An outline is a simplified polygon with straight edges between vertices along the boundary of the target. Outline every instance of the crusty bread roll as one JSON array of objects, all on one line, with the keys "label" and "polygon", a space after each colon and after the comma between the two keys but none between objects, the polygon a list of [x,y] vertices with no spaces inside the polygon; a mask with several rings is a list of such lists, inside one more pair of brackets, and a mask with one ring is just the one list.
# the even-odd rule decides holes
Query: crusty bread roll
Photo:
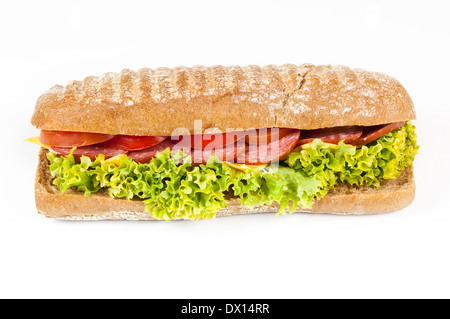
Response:
[{"label": "crusty bread roll", "polygon": [[176,128],[186,128],[194,135],[194,120],[202,120],[202,130],[216,128],[224,132],[228,129],[238,129],[278,127],[305,129],[353,125],[374,125],[416,119],[412,101],[405,89],[397,80],[384,74],[351,69],[343,66],[316,66],[305,64],[301,65],[231,67],[215,66],[211,67],[195,66],[191,68],[182,67],[174,68],[142,69],[136,72],[125,70],[119,73],[107,73],[100,77],[88,77],[82,81],[74,81],[65,86],[55,86],[45,93],[38,99],[31,123],[39,129],[133,135],[171,135]]},{"label": "crusty bread roll", "polygon": [[[84,193],[69,189],[65,194],[61,194],[59,188],[51,183],[53,179],[48,168],[49,163],[46,157],[47,150],[41,149],[39,156],[39,162],[36,177],[35,192],[36,204],[39,213],[51,218],[82,220],[124,219],[129,220],[154,220],[145,209],[143,200],[131,200],[111,198],[106,191],[93,194],[89,197],[85,197]],[[391,180],[387,180],[385,184],[378,189],[367,187],[353,187],[343,183],[329,192],[325,197],[314,204],[312,210],[298,210],[298,212],[341,214],[369,214],[389,212],[399,210],[407,206],[414,200],[415,188],[412,166],[403,171],[399,178]],[[224,216],[255,213],[276,213],[279,209],[279,205],[265,206],[248,209],[239,204],[237,199],[231,198],[228,207],[217,212],[217,216]]]},{"label": "crusty bread roll", "polygon": [[[142,69],[136,72],[125,70],[119,73],[107,73],[100,77],[88,77],[82,81],[74,81],[65,86],[55,86],[41,96],[37,102],[31,123],[39,129],[133,135],[170,135],[178,128],[188,129],[191,134],[199,134],[193,121],[202,120],[202,132],[211,128],[220,130],[277,127],[308,129],[355,125],[367,126],[404,121],[415,119],[414,106],[407,92],[397,80],[384,74],[352,69],[341,66],[317,66],[305,64],[301,65],[229,67],[218,66],[208,67]],[[69,190],[63,195],[52,182],[45,150],[41,149],[37,171],[35,191],[37,210],[44,216],[65,219],[153,219],[144,209],[143,200],[112,199],[105,190],[87,197],[81,192]],[[367,187],[355,187],[344,184],[339,185],[322,199],[317,201],[309,212],[343,214],[369,214],[399,210],[410,204],[414,197],[415,188],[412,167],[404,170],[399,178],[388,181],[378,189]],[[279,211],[277,205],[258,207],[251,210],[244,207],[234,198],[230,198],[228,208],[218,211],[217,216]]]}]

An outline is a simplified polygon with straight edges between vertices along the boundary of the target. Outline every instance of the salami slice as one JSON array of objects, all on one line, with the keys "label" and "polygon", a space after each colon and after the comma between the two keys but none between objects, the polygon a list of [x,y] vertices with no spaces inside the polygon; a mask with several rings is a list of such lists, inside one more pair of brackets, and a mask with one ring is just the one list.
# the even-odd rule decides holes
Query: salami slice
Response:
[{"label": "salami slice", "polygon": [[277,140],[273,140],[269,143],[265,144],[254,144],[246,145],[246,149],[244,153],[239,153],[237,157],[237,163],[252,164],[265,164],[276,161],[284,159],[286,155],[288,155],[295,146],[296,146],[300,136],[300,130],[293,130],[293,131],[283,136]]},{"label": "salami slice", "polygon": [[245,153],[245,145],[244,140],[243,140],[222,147],[218,147],[211,149],[197,149],[193,148],[191,151],[192,161],[193,164],[206,164],[210,156],[213,154],[221,161],[225,161],[233,163],[235,162],[235,160],[239,153]]},{"label": "salami slice", "polygon": [[387,124],[372,126],[368,127],[364,127],[363,134],[356,140],[350,142],[349,144],[351,144],[357,146],[361,146],[369,143],[381,137],[394,130],[402,127],[405,123],[404,121],[402,122],[398,122]]},{"label": "salami slice", "polygon": [[128,155],[130,158],[139,163],[149,163],[151,159],[155,157],[158,152],[161,152],[170,147],[172,154],[174,154],[181,150],[185,152],[188,155],[190,152],[190,146],[186,147],[182,142],[173,141],[169,138],[156,145],[142,150],[129,152]]},{"label": "salami slice", "polygon": [[306,144],[311,142],[315,139],[320,139],[326,143],[336,144],[343,139],[345,143],[349,143],[358,139],[363,133],[362,127],[356,126],[345,126],[343,127],[336,127],[320,129],[310,130],[302,130],[300,138],[297,145],[301,145]]},{"label": "salami slice", "polygon": [[[94,161],[97,156],[104,153],[106,159],[119,155],[128,153],[126,150],[107,148],[92,145],[90,146],[79,147],[74,150],[73,156],[78,163],[83,155],[88,157]],[[72,148],[51,147],[52,151],[61,155],[66,156],[70,154]]]}]

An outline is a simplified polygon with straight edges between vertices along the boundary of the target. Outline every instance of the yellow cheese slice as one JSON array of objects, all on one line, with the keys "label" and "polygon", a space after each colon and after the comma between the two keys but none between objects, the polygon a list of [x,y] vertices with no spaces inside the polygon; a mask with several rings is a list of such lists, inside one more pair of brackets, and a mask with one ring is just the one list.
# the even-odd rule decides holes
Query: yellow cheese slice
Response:
[{"label": "yellow cheese slice", "polygon": [[[338,148],[338,145],[337,144],[325,143],[323,144],[329,148],[334,148],[334,149]],[[311,148],[311,146],[312,142],[311,142],[309,143],[308,143],[301,145],[302,150],[303,149],[307,149]]]},{"label": "yellow cheese slice", "polygon": [[266,164],[259,165],[243,164],[239,164],[227,162],[225,161],[224,163],[229,166],[236,169],[243,171],[254,170],[260,171],[266,167],[268,165]]},{"label": "yellow cheese slice", "polygon": [[110,164],[114,164],[116,166],[120,166],[121,164],[121,160],[124,156],[125,158],[125,154],[119,154],[121,155],[117,155],[108,159],[106,159],[106,162]]},{"label": "yellow cheese slice", "polygon": [[24,141],[29,142],[50,150],[50,146],[42,144],[40,141],[40,137],[32,137],[27,139]]}]

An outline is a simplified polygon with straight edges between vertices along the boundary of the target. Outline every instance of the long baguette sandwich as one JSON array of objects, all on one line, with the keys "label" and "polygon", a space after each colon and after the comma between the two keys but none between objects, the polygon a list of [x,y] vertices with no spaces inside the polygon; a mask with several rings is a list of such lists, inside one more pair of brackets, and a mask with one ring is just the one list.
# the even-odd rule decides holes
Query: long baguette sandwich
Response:
[{"label": "long baguette sandwich", "polygon": [[416,135],[411,120],[415,119],[414,106],[407,92],[397,80],[387,75],[339,66],[317,66],[307,64],[275,66],[187,67],[129,70],[71,82],[66,86],[54,86],[38,99],[31,123],[42,131],[39,138],[30,139],[41,146],[36,179],[35,195],[38,212],[48,217],[64,219],[164,219],[206,219],[218,216],[265,212],[287,213],[298,212],[345,214],[368,214],[394,211],[404,208],[412,202],[415,190],[412,163],[417,152]]}]

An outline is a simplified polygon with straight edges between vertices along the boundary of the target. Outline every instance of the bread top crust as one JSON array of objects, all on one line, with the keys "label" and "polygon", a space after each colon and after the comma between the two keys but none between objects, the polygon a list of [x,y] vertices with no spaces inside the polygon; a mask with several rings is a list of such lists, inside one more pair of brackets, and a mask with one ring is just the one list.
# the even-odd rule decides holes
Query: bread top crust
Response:
[{"label": "bread top crust", "polygon": [[289,64],[281,66],[217,66],[207,67],[201,66],[151,69],[145,68],[136,72],[126,69],[119,73],[107,73],[100,77],[90,76],[81,81],[72,81],[65,87],[58,85],[45,92],[37,101],[31,123],[39,129],[135,135],[169,135],[182,129],[192,134],[210,132],[214,128],[223,132],[253,128],[280,127],[307,129],[352,125],[374,125],[415,119],[415,112],[412,100],[401,84],[395,79],[384,74],[339,66],[302,64],[298,66]]}]

